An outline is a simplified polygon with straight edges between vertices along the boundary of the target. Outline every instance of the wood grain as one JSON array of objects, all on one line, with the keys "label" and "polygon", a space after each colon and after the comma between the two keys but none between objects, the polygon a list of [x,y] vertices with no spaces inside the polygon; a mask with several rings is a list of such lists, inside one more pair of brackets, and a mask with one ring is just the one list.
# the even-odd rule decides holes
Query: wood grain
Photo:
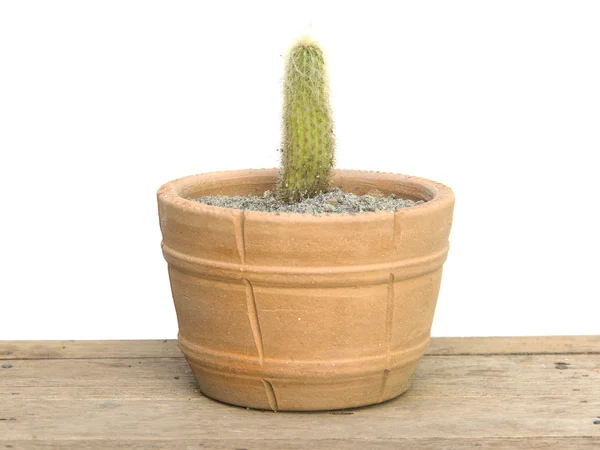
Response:
[{"label": "wood grain", "polygon": [[295,450],[303,449],[334,450],[382,450],[393,449],[426,450],[457,450],[474,448],[480,450],[516,450],[525,449],[548,450],[598,450],[598,441],[592,437],[556,437],[550,438],[538,437],[532,438],[518,437],[516,438],[453,438],[449,439],[435,438],[410,439],[398,438],[381,440],[345,439],[318,439],[295,441],[279,439],[261,439],[257,441],[251,441],[247,439],[219,439],[215,440],[199,439],[155,440],[57,440],[34,441],[28,440],[12,440],[10,445],[15,449],[46,450],[50,449],[71,450],[105,450],[109,449],[146,450],[168,449],[173,450],[195,450],[200,449],[223,450],[274,450],[278,449]]},{"label": "wood grain", "polygon": [[600,449],[600,405],[600,336],[540,338],[433,338],[430,350],[419,365],[411,389],[401,397],[376,406],[336,412],[300,413],[273,413],[228,406],[201,396],[189,367],[173,341],[16,341],[0,342],[4,368],[0,368],[0,449],[164,449],[301,449],[386,449],[390,448],[435,449],[477,448],[482,449]]},{"label": "wood grain", "polygon": [[432,338],[428,354],[433,355],[476,355],[533,354],[600,354],[600,335],[595,336],[560,336],[538,337],[486,337],[464,338],[459,337],[449,338]]},{"label": "wood grain", "polygon": [[[116,340],[76,341],[72,340],[38,341],[17,340],[13,341],[0,341],[0,360],[9,359],[75,359],[140,358],[183,357],[175,339],[163,340]],[[448,355],[537,354],[600,354],[600,335],[596,336],[566,336],[530,337],[432,338],[428,353],[430,355]]]},{"label": "wood grain", "polygon": [[67,340],[45,341],[0,341],[0,360],[9,359],[93,359],[118,358],[150,358],[173,357],[184,357],[177,345],[177,340],[171,339],[165,340],[107,340],[83,341]]},{"label": "wood grain", "polygon": [[[196,383],[190,368],[183,358],[136,359],[126,358],[122,359],[30,360],[11,360],[12,368],[0,372],[0,398],[17,395],[21,398],[70,400],[75,399],[146,399],[150,394],[153,399],[184,399],[195,396]],[[600,374],[600,356],[575,355],[558,358],[554,355],[504,355],[485,357],[471,355],[458,357],[426,356],[419,365],[410,391],[410,396],[423,397],[522,396],[569,396],[588,397],[596,391],[594,384]]]}]

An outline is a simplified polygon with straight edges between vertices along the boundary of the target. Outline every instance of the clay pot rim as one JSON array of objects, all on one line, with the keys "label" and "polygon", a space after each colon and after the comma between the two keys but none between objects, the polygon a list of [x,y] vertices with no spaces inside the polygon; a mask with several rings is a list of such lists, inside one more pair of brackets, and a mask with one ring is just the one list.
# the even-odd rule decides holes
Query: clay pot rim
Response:
[{"label": "clay pot rim", "polygon": [[392,214],[410,215],[415,214],[420,215],[432,209],[437,209],[454,203],[455,197],[453,191],[448,187],[438,182],[423,178],[401,174],[386,172],[339,169],[334,170],[334,178],[356,183],[385,181],[406,187],[418,188],[431,197],[421,204],[394,211],[378,211],[363,213],[310,214],[304,213],[283,212],[279,213],[228,208],[208,205],[187,199],[191,187],[203,182],[217,183],[221,180],[241,179],[249,177],[271,179],[276,179],[279,171],[278,167],[269,169],[248,169],[210,172],[186,176],[167,182],[158,189],[157,196],[162,202],[183,209],[192,214],[213,214],[218,215],[243,213],[248,218],[264,221],[287,222],[348,222],[380,220]]}]

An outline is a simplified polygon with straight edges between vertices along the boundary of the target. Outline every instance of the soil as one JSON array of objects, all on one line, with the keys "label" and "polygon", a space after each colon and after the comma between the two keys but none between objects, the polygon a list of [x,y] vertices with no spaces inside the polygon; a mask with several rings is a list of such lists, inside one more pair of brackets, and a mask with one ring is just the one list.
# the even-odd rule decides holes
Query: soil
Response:
[{"label": "soil", "polygon": [[248,195],[244,196],[205,196],[188,199],[209,205],[227,208],[256,211],[271,212],[276,214],[283,213],[323,214],[338,214],[347,213],[352,214],[379,211],[394,211],[423,203],[424,202],[398,198],[393,194],[386,196],[380,191],[374,190],[365,195],[358,195],[342,191],[341,188],[336,188],[331,191],[318,194],[317,196],[294,203],[286,203],[276,198],[275,194],[270,191],[266,191],[263,196]]}]

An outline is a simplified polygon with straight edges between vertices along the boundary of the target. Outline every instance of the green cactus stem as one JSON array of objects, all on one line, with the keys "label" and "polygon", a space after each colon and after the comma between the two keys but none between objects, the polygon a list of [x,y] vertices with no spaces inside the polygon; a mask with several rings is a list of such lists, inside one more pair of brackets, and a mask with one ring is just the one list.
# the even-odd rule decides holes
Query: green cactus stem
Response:
[{"label": "green cactus stem", "polygon": [[334,162],[335,143],[327,77],[324,55],[319,46],[309,38],[301,38],[290,50],[286,61],[283,90],[282,151],[280,177],[278,181],[277,192],[280,198],[288,202],[292,202],[311,197],[330,189],[330,177]]}]

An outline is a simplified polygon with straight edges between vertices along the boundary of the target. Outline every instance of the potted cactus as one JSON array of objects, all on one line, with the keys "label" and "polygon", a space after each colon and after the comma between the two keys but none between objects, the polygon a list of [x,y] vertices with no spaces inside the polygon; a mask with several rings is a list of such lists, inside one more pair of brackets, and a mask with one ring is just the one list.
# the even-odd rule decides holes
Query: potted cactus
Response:
[{"label": "potted cactus", "polygon": [[[408,389],[413,373],[428,344],[452,220],[454,197],[450,189],[433,181],[390,173],[334,170],[334,139],[325,63],[320,47],[309,39],[301,39],[287,54],[284,85],[282,169],[243,170],[209,173],[176,179],[159,188],[158,201],[163,253],[167,263],[179,328],[178,342],[205,395],[224,402],[253,408],[279,410],[330,410],[374,404],[396,397]],[[384,202],[387,209],[364,212],[377,209],[377,202]],[[388,207],[402,198],[406,201],[398,207]]]}]

